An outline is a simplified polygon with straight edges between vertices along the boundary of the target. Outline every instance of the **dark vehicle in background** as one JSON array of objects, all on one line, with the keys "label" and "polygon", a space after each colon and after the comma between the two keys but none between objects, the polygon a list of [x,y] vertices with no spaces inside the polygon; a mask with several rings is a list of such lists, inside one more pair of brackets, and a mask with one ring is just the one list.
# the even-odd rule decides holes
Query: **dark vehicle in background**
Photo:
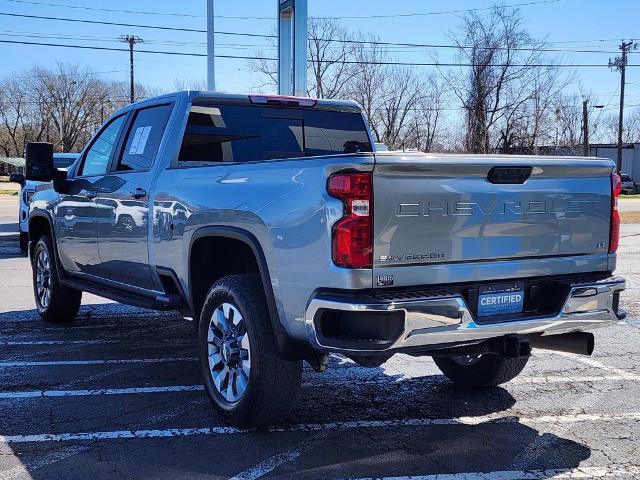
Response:
[{"label": "dark vehicle in background", "polygon": [[[38,185],[45,183],[31,180],[26,180],[24,175],[20,174],[13,174],[10,181],[21,184],[21,189],[19,193],[19,205],[18,218],[20,237],[19,243],[21,251],[26,251],[28,244],[28,217],[29,205]],[[53,153],[54,168],[65,169],[70,167],[75,161],[79,157],[79,153]]]},{"label": "dark vehicle in background", "polygon": [[621,193],[627,195],[631,195],[635,194],[640,193],[639,186],[638,182],[634,182],[631,176],[623,173],[620,175],[621,179]]}]

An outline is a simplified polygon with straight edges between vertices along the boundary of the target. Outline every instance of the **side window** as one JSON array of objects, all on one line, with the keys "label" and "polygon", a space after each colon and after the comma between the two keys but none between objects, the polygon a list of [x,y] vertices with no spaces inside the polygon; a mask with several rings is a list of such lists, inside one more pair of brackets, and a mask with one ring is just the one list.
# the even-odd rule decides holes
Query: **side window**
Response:
[{"label": "side window", "polygon": [[98,175],[106,173],[111,155],[115,147],[120,131],[122,128],[126,115],[115,118],[107,127],[106,126],[91,145],[85,156],[80,176],[93,175]]},{"label": "side window", "polygon": [[[303,125],[300,113],[295,111],[291,112],[284,109],[266,108],[247,106],[200,106],[194,105],[191,109],[179,157],[179,162],[205,163],[216,162],[245,162],[300,157],[304,157],[304,142],[302,132]],[[291,118],[285,118],[289,112]]]},{"label": "side window", "polygon": [[135,117],[127,134],[126,142],[117,166],[117,171],[144,170],[148,170],[152,165],[156,156],[173,106],[168,104],[141,109],[135,113]]}]

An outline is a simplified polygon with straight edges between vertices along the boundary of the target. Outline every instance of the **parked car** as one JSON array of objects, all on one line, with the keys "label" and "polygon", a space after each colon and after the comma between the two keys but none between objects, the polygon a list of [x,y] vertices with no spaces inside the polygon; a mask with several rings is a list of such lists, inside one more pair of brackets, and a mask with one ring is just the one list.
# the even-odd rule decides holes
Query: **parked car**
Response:
[{"label": "parked car", "polygon": [[629,175],[623,173],[620,175],[621,179],[621,194],[635,194],[639,193],[639,184],[632,179]]},{"label": "parked car", "polygon": [[[11,181],[20,184],[18,217],[19,229],[19,243],[21,251],[26,251],[28,243],[28,217],[29,205],[34,194],[37,186],[44,182],[26,180],[24,175],[20,174],[13,174],[10,178]],[[53,153],[53,159],[55,168],[65,169],[72,165],[74,161],[78,158],[79,154],[75,153]]]},{"label": "parked car", "polygon": [[[626,316],[618,301],[626,281],[614,275],[619,236],[619,216],[615,199],[622,189],[611,159],[375,152],[359,105],[350,102],[264,95],[230,95],[208,92],[181,92],[137,102],[116,112],[97,133],[68,172],[54,170],[49,144],[29,144],[26,163],[32,180],[54,182],[37,190],[30,205],[29,232],[35,300],[40,317],[49,322],[72,321],[80,308],[82,292],[89,292],[128,304],[180,311],[195,322],[202,377],[207,393],[222,416],[235,426],[266,425],[284,420],[299,394],[303,359],[319,372],[327,367],[330,352],[341,354],[366,367],[377,367],[397,353],[431,357],[447,378],[464,387],[487,388],[510,381],[524,369],[533,347],[590,355],[595,337],[586,330],[615,323]],[[130,211],[134,223],[120,228],[116,219]]]}]

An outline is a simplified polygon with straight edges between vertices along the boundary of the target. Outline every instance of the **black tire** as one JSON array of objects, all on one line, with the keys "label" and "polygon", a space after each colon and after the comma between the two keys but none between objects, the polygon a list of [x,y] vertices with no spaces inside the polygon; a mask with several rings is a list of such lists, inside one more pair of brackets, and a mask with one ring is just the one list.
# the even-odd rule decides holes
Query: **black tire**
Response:
[{"label": "black tire", "polygon": [[28,248],[28,240],[29,240],[27,232],[20,232],[19,237],[19,245],[20,249],[22,252],[26,252]]},{"label": "black tire", "polygon": [[519,375],[526,365],[530,357],[506,358],[491,354],[485,354],[478,357],[469,356],[470,363],[466,364],[462,356],[455,359],[452,357],[433,357],[434,361],[444,375],[457,385],[466,388],[482,388],[493,387],[507,382]]},{"label": "black tire", "polygon": [[[34,295],[38,312],[41,318],[45,321],[55,323],[60,323],[69,322],[75,319],[79,310],[81,302],[82,292],[59,284],[57,266],[55,260],[55,255],[51,238],[49,235],[43,235],[38,241],[34,249],[32,266]],[[38,274],[43,271],[38,264],[41,258],[41,254],[44,262],[44,257],[48,258],[48,272],[47,278],[43,280],[48,290],[48,301],[39,294]]]},{"label": "black tire", "polygon": [[[260,427],[282,422],[287,416],[294,405],[299,394],[302,374],[302,361],[286,361],[279,357],[261,282],[258,275],[242,274],[226,276],[217,281],[209,290],[201,313],[198,330],[198,347],[205,388],[215,407],[226,422],[239,427]],[[230,386],[225,389],[217,389],[213,377],[223,374],[214,370],[229,367],[231,372],[226,383],[218,378],[221,385],[231,385],[233,379],[248,376],[239,370],[244,369],[223,353],[224,345],[219,345],[219,338],[209,343],[210,327],[221,333],[212,322],[214,314],[219,314],[224,304],[231,305],[239,312],[242,324],[232,325],[234,333],[229,334],[230,339],[222,343],[232,342],[239,337],[247,336],[249,343],[248,353],[239,346],[239,358],[244,358],[250,369],[244,392],[236,401],[229,401],[222,392],[229,394]],[[219,362],[212,368],[209,363],[210,343],[214,352],[219,352]],[[242,345],[236,341],[235,346]]]}]

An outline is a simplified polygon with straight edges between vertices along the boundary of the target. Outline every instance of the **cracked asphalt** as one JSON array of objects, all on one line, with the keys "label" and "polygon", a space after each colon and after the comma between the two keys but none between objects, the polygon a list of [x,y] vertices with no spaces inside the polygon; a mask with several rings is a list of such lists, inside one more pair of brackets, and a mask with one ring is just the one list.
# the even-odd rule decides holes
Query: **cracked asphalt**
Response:
[{"label": "cracked asphalt", "polygon": [[321,375],[305,369],[300,401],[286,424],[266,431],[239,431],[225,426],[215,414],[201,387],[192,324],[174,313],[158,313],[116,304],[85,294],[81,314],[72,326],[41,323],[34,309],[29,262],[18,250],[15,220],[15,200],[0,200],[0,479],[170,478],[174,479],[221,478],[387,478],[414,476],[428,480],[582,478],[640,479],[640,234],[640,224],[623,225],[617,273],[629,280],[623,302],[630,315],[626,321],[596,332],[596,349],[592,358],[536,350],[521,376],[501,388],[470,393],[456,389],[439,373],[431,359],[397,355],[380,368],[364,369],[341,357],[331,357],[329,370]]}]

